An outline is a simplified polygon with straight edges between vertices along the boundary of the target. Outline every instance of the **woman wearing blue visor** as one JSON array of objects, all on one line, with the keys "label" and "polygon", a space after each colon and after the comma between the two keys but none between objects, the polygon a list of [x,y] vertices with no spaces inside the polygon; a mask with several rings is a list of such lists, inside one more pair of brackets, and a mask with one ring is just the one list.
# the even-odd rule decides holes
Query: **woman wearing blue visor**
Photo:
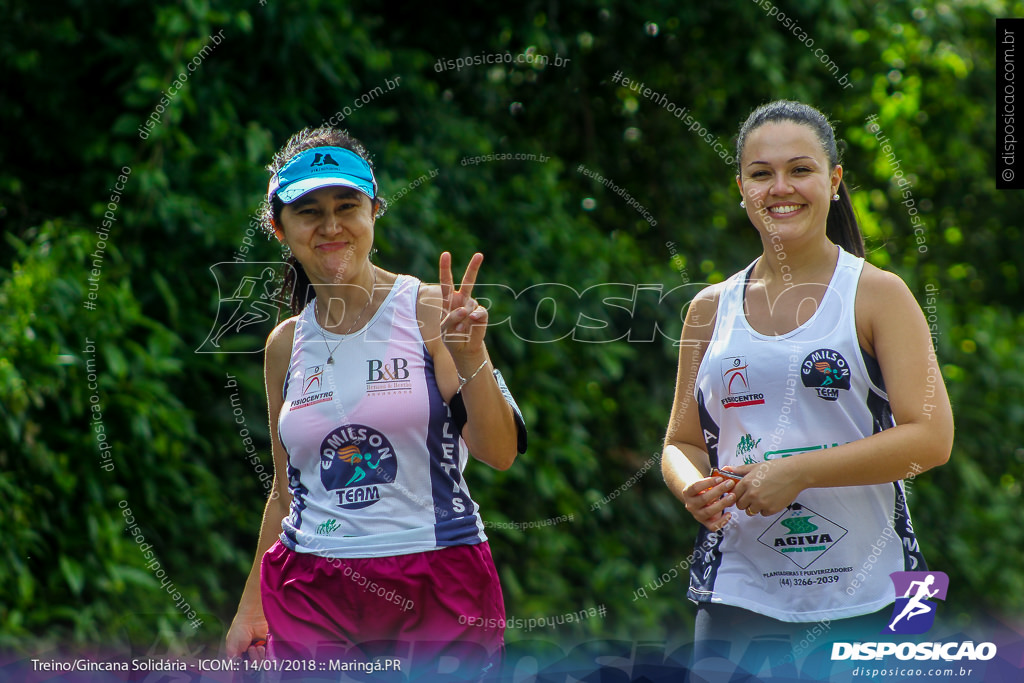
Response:
[{"label": "woman wearing blue visor", "polygon": [[301,660],[330,658],[409,657],[414,662],[447,654],[459,660],[458,678],[493,669],[503,647],[504,613],[502,594],[479,511],[462,475],[469,454],[497,469],[507,469],[526,446],[525,423],[485,348],[488,311],[473,300],[472,290],[484,256],[474,253],[458,290],[454,286],[449,252],[440,255],[440,285],[426,285],[413,277],[390,272],[371,263],[376,222],[384,207],[365,148],[345,132],[323,127],[295,134],[271,163],[266,226],[291,252],[285,281],[293,314],[268,337],[265,364],[276,491],[266,505],[256,557],[226,642],[227,655]]}]

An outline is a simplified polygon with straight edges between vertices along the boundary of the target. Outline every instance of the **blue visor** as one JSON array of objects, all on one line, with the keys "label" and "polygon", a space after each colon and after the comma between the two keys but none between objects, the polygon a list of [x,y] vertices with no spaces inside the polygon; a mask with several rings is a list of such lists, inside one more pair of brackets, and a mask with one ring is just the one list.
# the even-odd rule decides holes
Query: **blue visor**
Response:
[{"label": "blue visor", "polygon": [[357,189],[372,199],[376,197],[377,185],[371,169],[367,161],[352,151],[341,147],[326,146],[309,149],[296,155],[272,177],[268,189],[268,201],[272,201],[275,194],[287,205],[311,191],[330,186],[345,186]]}]

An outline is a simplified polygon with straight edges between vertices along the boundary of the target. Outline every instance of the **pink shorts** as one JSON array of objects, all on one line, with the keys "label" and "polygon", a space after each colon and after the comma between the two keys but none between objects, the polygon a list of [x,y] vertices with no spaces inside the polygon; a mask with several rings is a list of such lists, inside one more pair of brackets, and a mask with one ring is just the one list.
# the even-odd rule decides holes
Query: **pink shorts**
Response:
[{"label": "pink shorts", "polygon": [[[304,659],[362,661],[384,657],[399,658],[416,670],[431,666],[442,656],[456,659],[459,668],[452,679],[474,680],[479,672],[496,672],[502,653],[505,615],[500,585],[488,544],[454,546],[421,553],[374,558],[328,558],[292,551],[278,541],[263,557],[261,567],[262,604],[269,627],[268,647],[273,658],[296,660]],[[453,660],[448,659],[445,666],[450,669]]]}]

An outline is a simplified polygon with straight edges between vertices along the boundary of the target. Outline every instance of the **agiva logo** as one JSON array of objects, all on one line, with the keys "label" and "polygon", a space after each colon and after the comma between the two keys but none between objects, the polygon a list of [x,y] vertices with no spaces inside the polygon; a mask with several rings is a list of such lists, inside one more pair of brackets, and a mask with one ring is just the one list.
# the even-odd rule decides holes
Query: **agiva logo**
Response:
[{"label": "agiva logo", "polygon": [[787,557],[804,570],[845,536],[848,530],[799,503],[793,502],[758,538],[759,542]]},{"label": "agiva logo", "polygon": [[903,571],[890,574],[897,596],[890,622],[882,632],[886,634],[923,634],[933,626],[937,604],[930,599],[945,600],[949,582],[948,576],[942,572],[923,572]]}]

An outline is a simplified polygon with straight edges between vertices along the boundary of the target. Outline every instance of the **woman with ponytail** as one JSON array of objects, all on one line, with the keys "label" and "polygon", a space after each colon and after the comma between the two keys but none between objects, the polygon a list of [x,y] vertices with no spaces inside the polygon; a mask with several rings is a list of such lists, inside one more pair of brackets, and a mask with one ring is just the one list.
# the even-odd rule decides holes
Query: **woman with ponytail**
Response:
[{"label": "woman with ponytail", "polygon": [[[688,597],[697,604],[694,663],[710,657],[750,661],[755,675],[766,658],[779,662],[832,639],[884,640],[895,595],[891,572],[927,570],[914,535],[902,481],[949,460],[953,436],[952,414],[923,313],[901,278],[865,263],[863,242],[846,189],[832,125],[813,107],[790,101],[776,101],[754,109],[739,131],[737,146],[739,202],[760,237],[763,251],[749,266],[722,283],[701,291],[689,306],[682,336],[675,397],[663,453],[663,470],[668,487],[700,524]],[[743,649],[757,636],[780,636],[765,653],[746,656]]]}]

